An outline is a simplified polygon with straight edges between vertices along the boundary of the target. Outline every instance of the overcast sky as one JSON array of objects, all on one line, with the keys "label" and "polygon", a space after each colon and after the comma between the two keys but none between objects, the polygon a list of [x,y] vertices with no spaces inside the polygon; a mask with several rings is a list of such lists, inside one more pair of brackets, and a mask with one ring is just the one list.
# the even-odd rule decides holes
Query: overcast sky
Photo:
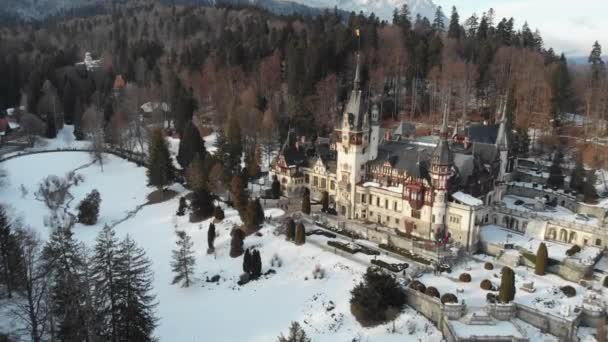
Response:
[{"label": "overcast sky", "polygon": [[449,17],[452,5],[456,5],[462,21],[475,12],[479,15],[493,7],[496,12],[496,23],[503,17],[513,17],[516,21],[516,26],[519,30],[526,20],[532,29],[538,28],[541,32],[546,47],[553,47],[558,53],[563,52],[570,57],[588,56],[595,39],[603,46],[604,57],[608,55],[608,0],[434,0],[437,4],[443,6],[445,14]]}]

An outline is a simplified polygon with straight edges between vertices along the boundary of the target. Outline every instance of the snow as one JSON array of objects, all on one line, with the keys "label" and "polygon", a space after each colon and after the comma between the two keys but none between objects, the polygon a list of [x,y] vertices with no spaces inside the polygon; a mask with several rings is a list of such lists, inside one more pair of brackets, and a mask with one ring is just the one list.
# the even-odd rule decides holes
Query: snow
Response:
[{"label": "snow", "polygon": [[[544,242],[547,248],[549,258],[561,261],[567,257],[566,252],[573,245],[564,243],[540,240],[534,237],[519,234],[519,233],[494,225],[488,225],[482,227],[480,231],[480,240],[501,245],[507,243],[520,247],[536,255],[536,253],[541,242]],[[594,260],[601,252],[599,248],[591,246],[584,246],[581,251],[574,256],[582,261],[593,259]]]},{"label": "snow", "polygon": [[[574,307],[582,305],[585,289],[577,284],[567,281],[556,275],[550,274],[539,276],[535,275],[534,271],[523,266],[514,267],[516,291],[514,302],[546,313],[561,317],[568,320],[572,320],[576,317],[574,313]],[[496,264],[493,257],[477,255],[481,259],[494,263],[494,270],[485,270],[483,262],[475,260],[468,261],[453,268],[451,277],[435,275],[429,272],[418,279],[424,284],[435,286],[441,294],[449,292],[455,294],[460,300],[464,299],[468,308],[484,308],[486,304],[486,294],[491,291],[480,290],[480,282],[485,279],[490,280],[497,288],[500,284],[500,269],[502,265]],[[570,298],[566,297],[559,288],[568,284],[576,289],[576,295]],[[525,283],[533,280],[536,291],[531,293],[519,289]],[[458,282],[458,276],[464,272],[469,273],[473,280],[469,283]],[[571,307],[567,316],[562,310],[565,305]],[[462,289],[462,293],[457,293],[457,289]]]},{"label": "snow", "polygon": [[479,206],[483,205],[483,201],[476,198],[468,194],[459,191],[453,194],[452,197],[462,203],[471,206]]},{"label": "snow", "polygon": [[466,338],[486,336],[488,337],[509,336],[519,338],[523,338],[523,336],[514,324],[508,321],[497,321],[495,325],[470,325],[457,321],[450,321],[458,338]]},{"label": "snow", "polygon": [[392,187],[383,186],[376,182],[367,182],[363,184],[363,187],[374,187],[378,188],[392,192],[401,194],[402,192],[403,194],[403,184],[399,184],[398,186],[390,186]]},{"label": "snow", "polygon": [[217,134],[218,133],[214,132],[209,135],[204,137],[203,138],[203,139],[205,143],[205,147],[208,152],[213,154],[218,149],[215,145],[217,140]]},{"label": "snow", "polygon": [[[291,321],[299,321],[313,341],[349,341],[360,337],[364,340],[384,342],[400,341],[442,341],[442,335],[428,320],[410,308],[406,308],[395,322],[397,333],[389,333],[392,323],[369,329],[360,327],[350,312],[350,290],[359,282],[366,267],[356,259],[350,260],[322,250],[311,242],[323,237],[311,236],[307,244],[299,246],[286,242],[284,237],[272,235],[273,227],[268,223],[260,230],[261,236],[250,236],[245,241],[245,247],[256,247],[261,251],[264,272],[269,269],[272,256],[276,253],[282,260],[284,266],[275,269],[277,273],[241,287],[236,284],[242,268],[242,258],[229,258],[230,229],[240,222],[237,212],[230,208],[225,208],[226,219],[217,225],[216,254],[206,255],[208,220],[201,223],[189,223],[187,216],[175,218],[179,196],[163,203],[143,206],[134,216],[128,217],[129,212],[145,202],[147,194],[154,190],[146,185],[145,169],[108,154],[103,173],[98,164],[91,164],[90,154],[81,152],[60,152],[23,156],[4,162],[8,175],[8,184],[0,194],[0,203],[11,205],[8,212],[22,214],[24,223],[38,231],[44,240],[48,237],[49,229],[43,225],[43,217],[49,214],[49,210],[33,196],[39,182],[49,174],[63,176],[69,171],[81,167],[77,172],[86,178],[83,183],[70,189],[75,198],[68,207],[71,212],[90,190],[99,189],[102,198],[99,222],[94,226],[75,225],[75,237],[89,246],[93,246],[96,235],[105,224],[117,223],[120,219],[129,218],[115,227],[117,236],[121,238],[128,234],[144,249],[153,262],[154,290],[159,303],[156,312],[160,320],[155,332],[160,341],[273,341],[281,332],[286,333]],[[191,235],[196,253],[196,283],[188,289],[171,284],[172,276],[170,261],[175,239],[174,225]],[[327,277],[321,280],[312,279],[311,274],[316,264],[326,270]],[[271,208],[265,211],[266,216],[278,216],[284,213],[280,210]],[[219,283],[206,283],[205,278],[220,275]],[[406,326],[412,322],[417,326],[415,332],[410,335]],[[19,188],[22,183],[29,193],[22,198]],[[16,325],[0,323],[0,329],[9,329]],[[172,187],[179,192],[185,191],[180,187]]]},{"label": "snow", "polygon": [[[400,8],[404,2],[403,0],[295,0],[295,2],[300,3],[307,6],[332,9],[337,7],[346,11],[353,11],[357,12],[362,11],[368,14],[373,12],[378,17],[383,20],[391,21],[394,8]],[[432,0],[408,0],[407,3],[411,13],[411,17],[415,18],[417,14],[429,18],[432,22],[437,6]]]},{"label": "snow", "polygon": [[[505,195],[502,201],[508,209],[518,210],[519,211],[532,213],[551,219],[560,220],[582,224],[596,226],[600,226],[600,221],[596,218],[585,216],[587,218],[583,220],[581,216],[562,206],[551,207],[547,206],[544,210],[539,210],[533,209],[533,206],[539,202],[535,199],[513,195]],[[519,206],[514,203],[519,200],[525,203]]]}]

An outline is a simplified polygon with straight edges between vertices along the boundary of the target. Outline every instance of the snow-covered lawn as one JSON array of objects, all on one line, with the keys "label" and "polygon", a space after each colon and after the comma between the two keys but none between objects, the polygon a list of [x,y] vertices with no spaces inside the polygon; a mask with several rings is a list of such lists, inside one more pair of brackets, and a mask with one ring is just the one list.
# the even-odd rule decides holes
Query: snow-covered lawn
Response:
[{"label": "snow-covered lawn", "polygon": [[[284,237],[272,235],[273,228],[270,224],[261,229],[261,236],[250,236],[245,241],[245,247],[257,247],[262,254],[263,272],[269,271],[271,259],[275,253],[282,259],[283,266],[275,269],[276,273],[241,287],[236,284],[242,269],[242,258],[229,258],[230,229],[240,222],[236,211],[225,207],[226,219],[215,227],[218,234],[215,255],[206,255],[208,221],[192,224],[186,216],[175,219],[178,197],[160,204],[144,206],[137,214],[115,227],[118,238],[130,234],[139,245],[143,247],[153,262],[154,288],[159,303],[157,313],[160,320],[155,334],[162,341],[274,341],[279,334],[286,331],[292,321],[299,321],[314,341],[350,341],[356,338],[366,341],[439,341],[443,339],[436,327],[409,307],[396,321],[397,334],[390,333],[391,323],[371,329],[363,329],[354,319],[349,310],[350,291],[360,280],[366,268],[360,264],[324,251],[310,243],[299,247],[285,241]],[[155,189],[147,187],[145,169],[109,155],[102,173],[98,164],[89,165],[76,172],[85,177],[84,183],[70,189],[75,198],[70,205],[71,212],[91,189],[98,189],[102,198],[99,222],[94,226],[75,225],[76,237],[91,247],[100,228],[125,217],[127,213],[146,201],[146,195]],[[22,215],[24,222],[40,233],[43,240],[48,237],[48,229],[43,224],[43,217],[50,213],[42,202],[35,199],[33,194],[41,180],[51,173],[62,177],[69,171],[90,163],[90,154],[75,152],[60,152],[19,157],[3,163],[8,173],[8,184],[0,193],[0,203],[10,205],[12,213]],[[170,284],[173,276],[170,265],[171,255],[175,240],[174,224],[192,236],[196,253],[196,285],[186,289]],[[326,272],[326,278],[321,280],[310,279],[315,265],[320,265]],[[269,208],[265,213],[273,218],[282,214],[281,210]],[[414,322],[417,328],[413,334],[408,334],[407,322]],[[220,275],[220,283],[207,283],[205,278]],[[23,198],[19,189],[23,183],[29,193]],[[172,187],[177,191],[184,191],[179,187]]]},{"label": "snow-covered lawn", "polygon": [[[597,226],[601,224],[597,218],[586,217],[577,216],[577,214],[566,208],[559,205],[553,208],[548,206],[545,210],[537,210],[532,207],[538,202],[535,199],[513,195],[508,195],[503,198],[502,202],[507,208],[520,211],[534,213],[538,215],[546,217],[550,219],[562,220],[576,223]],[[525,203],[519,205],[515,204],[516,201],[521,201]]]},{"label": "snow-covered lawn", "polygon": [[[577,284],[565,280],[555,275],[549,274],[542,276],[534,275],[533,270],[520,266],[514,269],[516,275],[515,279],[516,291],[514,302],[545,312],[568,319],[574,318],[574,307],[582,305],[585,289]],[[474,308],[480,308],[486,306],[486,294],[492,291],[486,291],[480,288],[480,282],[485,279],[490,280],[497,289],[501,282],[500,274],[502,266],[495,264],[493,270],[484,270],[484,263],[472,260],[465,264],[461,264],[454,269],[449,277],[432,275],[432,273],[423,275],[419,280],[427,286],[435,286],[441,294],[449,292],[455,294],[460,300],[464,299],[467,305]],[[559,288],[568,284],[576,289],[576,295],[570,298],[566,297]],[[520,289],[523,284],[530,281],[534,282],[535,292],[530,293]],[[473,279],[470,283],[459,282],[458,278],[461,273],[469,273]],[[565,316],[565,305],[570,307],[569,314]],[[484,257],[488,261],[494,263],[493,257]],[[457,293],[457,289],[461,289],[462,293]]]}]

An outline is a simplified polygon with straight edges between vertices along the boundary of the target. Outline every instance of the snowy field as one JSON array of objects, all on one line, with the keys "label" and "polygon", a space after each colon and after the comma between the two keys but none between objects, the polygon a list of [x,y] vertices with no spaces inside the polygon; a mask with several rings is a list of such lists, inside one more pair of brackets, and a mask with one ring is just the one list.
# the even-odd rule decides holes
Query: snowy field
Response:
[{"label": "snowy field", "polygon": [[[597,218],[577,216],[577,214],[566,208],[561,206],[552,207],[548,207],[544,210],[537,210],[533,209],[533,205],[537,203],[536,199],[513,195],[507,195],[501,200],[507,208],[520,211],[534,213],[540,216],[543,216],[549,219],[562,220],[586,225],[599,226],[600,222]],[[515,204],[516,201],[521,201],[525,203],[521,205]]]},{"label": "snowy field", "polygon": [[[228,256],[230,240],[229,230],[241,221],[234,210],[226,208],[226,219],[217,226],[216,255],[206,255],[208,221],[194,224],[188,222],[187,216],[175,219],[178,201],[178,197],[164,203],[144,206],[136,215],[117,225],[115,229],[119,239],[129,233],[153,261],[154,289],[158,301],[157,314],[160,319],[155,335],[162,341],[274,341],[281,332],[285,333],[291,321],[299,321],[313,341],[350,341],[356,338],[362,341],[441,341],[443,336],[432,324],[409,307],[398,318],[395,325],[397,333],[391,333],[392,323],[370,329],[363,329],[354,319],[349,310],[350,289],[360,280],[365,268],[362,264],[323,251],[311,243],[298,247],[272,234],[273,227],[267,224],[260,232],[262,236],[247,237],[245,247],[257,247],[262,254],[263,272],[268,271],[271,257],[276,254],[283,260],[283,266],[275,269],[276,273],[241,287],[236,284],[242,269],[242,258],[233,259]],[[2,164],[8,174],[8,183],[0,193],[0,203],[10,206],[10,213],[21,215],[25,224],[30,226],[46,239],[50,233],[43,223],[50,211],[33,196],[39,182],[50,173],[61,176],[74,169],[85,178],[83,183],[70,189],[74,199],[69,206],[71,212],[91,189],[99,189],[102,198],[99,222],[94,226],[75,225],[76,237],[90,247],[103,225],[118,222],[138,206],[146,202],[146,195],[153,190],[146,185],[145,169],[108,154],[102,173],[98,164],[91,164],[90,154],[77,152],[59,152],[18,157]],[[196,253],[196,285],[186,289],[170,284],[173,276],[170,265],[171,255],[175,240],[174,225],[192,235]],[[312,279],[311,274],[316,264],[326,270],[327,277],[321,281]],[[19,323],[4,315],[0,329],[15,330]],[[406,326],[407,321],[414,322],[417,329],[410,335]],[[205,278],[220,275],[220,283],[207,283]],[[283,213],[277,209],[268,209],[265,215],[278,216]],[[20,189],[21,183],[27,189],[24,196]],[[184,190],[177,186],[172,188],[179,192]]]}]

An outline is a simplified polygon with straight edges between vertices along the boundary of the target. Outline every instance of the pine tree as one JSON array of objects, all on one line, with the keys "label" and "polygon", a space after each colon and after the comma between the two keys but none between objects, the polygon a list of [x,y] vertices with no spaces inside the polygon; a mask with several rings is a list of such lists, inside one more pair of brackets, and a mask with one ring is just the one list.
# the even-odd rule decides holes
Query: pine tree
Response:
[{"label": "pine tree", "polygon": [[253,252],[252,257],[252,267],[251,272],[252,270],[252,276],[255,278],[259,278],[257,277],[261,276],[262,266],[261,255],[259,251],[260,250],[255,249]]},{"label": "pine tree", "polygon": [[207,187],[207,173],[205,169],[203,160],[200,155],[196,155],[190,163],[186,170],[186,180],[190,189],[196,191],[199,189]]},{"label": "pine tree", "polygon": [[176,213],[177,216],[183,216],[185,215],[185,211],[187,207],[187,203],[186,198],[182,196],[179,201],[179,205],[178,209]]},{"label": "pine tree", "polygon": [[0,206],[0,267],[2,271],[2,282],[6,288],[8,298],[12,298],[12,296],[18,276],[17,275],[21,264],[20,259],[18,236],[15,232],[3,206]]},{"label": "pine tree", "polygon": [[170,184],[173,179],[174,171],[166,141],[165,141],[162,130],[156,129],[151,134],[149,143],[148,158],[147,164],[148,168],[147,173],[149,185],[156,186],[161,191]]},{"label": "pine tree", "polygon": [[229,119],[226,131],[226,145],[224,165],[225,170],[229,172],[232,175],[236,174],[240,171],[241,160],[243,152],[243,142],[240,124],[236,114],[232,114]]},{"label": "pine tree", "polygon": [[323,191],[322,194],[321,205],[322,203],[322,211],[326,213],[328,211],[329,207],[329,194],[327,191]]},{"label": "pine tree", "polygon": [[515,275],[513,270],[508,267],[504,267],[502,271],[501,283],[499,293],[499,298],[500,302],[505,304],[510,302],[514,299],[515,293]]},{"label": "pine tree", "polygon": [[575,191],[579,193],[583,193],[583,191],[585,180],[585,171],[582,159],[579,154],[576,160],[575,167],[571,173],[570,182],[570,189]]},{"label": "pine tree", "polygon": [[242,263],[243,271],[244,273],[251,274],[252,272],[252,257],[249,249],[246,249],[244,254],[243,257],[243,265]]},{"label": "pine tree", "polygon": [[96,224],[98,219],[99,213],[99,208],[101,200],[99,192],[96,189],[89,193],[83,201],[81,201],[78,207],[78,221],[86,225],[92,225]]},{"label": "pine tree", "polygon": [[274,175],[271,187],[272,196],[275,200],[276,199],[280,198],[281,194],[281,186],[279,181],[276,175]]},{"label": "pine tree", "polygon": [[218,221],[220,221],[224,220],[225,217],[223,209],[219,206],[215,206],[213,214],[214,218]]},{"label": "pine tree", "polygon": [[181,283],[183,287],[189,287],[191,283],[191,278],[194,272],[195,262],[194,252],[192,248],[194,246],[190,236],[184,231],[176,231],[177,238],[176,243],[176,248],[173,252],[173,260],[171,263],[172,271],[176,274],[171,284]]},{"label": "pine tree", "polygon": [[200,135],[199,131],[192,121],[189,121],[186,125],[184,129],[184,133],[180,141],[177,158],[177,160],[183,169],[186,170],[190,164],[193,159],[198,155],[201,159],[205,159],[206,153],[204,142]]},{"label": "pine tree", "polygon": [[293,219],[290,219],[287,224],[286,233],[286,239],[289,241],[295,241],[296,229],[296,225]]},{"label": "pine tree", "polygon": [[121,276],[117,279],[118,291],[118,316],[120,319],[117,325],[117,335],[121,340],[130,341],[154,341],[152,334],[157,324],[157,319],[154,310],[156,306],[155,297],[152,293],[152,288],[153,274],[151,270],[151,261],[147,258],[143,249],[137,246],[132,238],[128,234],[125,239],[120,243],[116,254],[117,266],[117,273]]},{"label": "pine tree", "polygon": [[207,234],[208,250],[208,254],[213,253],[214,249],[214,241],[216,237],[216,233],[214,224],[210,222]]},{"label": "pine tree", "polygon": [[92,260],[91,275],[93,286],[95,290],[94,295],[93,302],[96,309],[96,320],[99,330],[95,333],[107,340],[114,341],[118,340],[119,336],[118,326],[122,318],[119,313],[120,298],[119,289],[121,280],[122,281],[117,258],[118,248],[118,241],[112,228],[106,225],[96,238],[96,243]]},{"label": "pine tree", "polygon": [[459,19],[460,21],[459,15],[455,6],[452,7],[452,11],[448,32],[448,38],[456,39],[460,39],[461,30],[460,28]]},{"label": "pine tree", "polygon": [[588,59],[589,64],[591,64],[591,75],[592,87],[597,86],[601,80],[605,77],[606,72],[605,63],[602,58],[602,47],[597,40],[593,45],[592,50]]},{"label": "pine tree", "polygon": [[305,332],[302,328],[299,323],[294,321],[295,322],[292,322],[290,327],[288,336],[284,336],[282,333],[278,338],[278,342],[311,342],[311,339],[307,337],[306,333]]},{"label": "pine tree", "polygon": [[309,190],[305,188],[303,193],[302,202],[302,212],[305,214],[310,215],[311,211],[310,196],[310,192]]},{"label": "pine tree", "polygon": [[306,232],[304,224],[300,222],[300,223],[297,224],[295,231],[295,237],[294,241],[296,245],[302,245],[305,243],[306,237]]},{"label": "pine tree", "polygon": [[548,253],[547,248],[545,244],[541,242],[538,248],[536,256],[535,269],[535,274],[540,275],[545,275],[548,262]]},{"label": "pine tree", "polygon": [[564,177],[562,171],[561,165],[563,157],[563,155],[560,148],[555,153],[552,164],[549,170],[549,177],[547,181],[547,185],[551,187],[563,188],[564,181]]},{"label": "pine tree", "polygon": [[583,195],[585,203],[596,203],[598,196],[595,186],[597,180],[596,175],[596,171],[592,169],[586,172],[586,176],[585,181],[583,187]]},{"label": "pine tree", "polygon": [[248,202],[248,194],[245,187],[245,183],[243,181],[241,175],[236,175],[232,177],[231,186],[231,190],[232,200],[234,208],[238,210],[242,220],[246,223],[246,210]]},{"label": "pine tree", "polygon": [[232,230],[231,234],[231,238],[230,253],[229,252],[230,257],[235,258],[243,254],[243,246],[244,234],[242,230],[238,228],[236,228]]},{"label": "pine tree", "polygon": [[214,208],[214,202],[213,197],[205,187],[198,189],[193,193],[193,197],[191,203],[191,207],[192,211],[190,217],[190,222],[199,222],[200,220],[208,218],[212,216]]},{"label": "pine tree", "polygon": [[445,24],[444,19],[445,15],[444,14],[441,6],[438,6],[436,10],[434,19],[432,27],[434,31],[443,32],[445,31]]},{"label": "pine tree", "polygon": [[82,248],[74,238],[71,227],[58,227],[51,235],[43,251],[46,267],[52,273],[51,294],[51,307],[54,326],[52,330],[57,338],[64,341],[78,341],[86,340],[91,333],[86,319],[90,316],[87,312],[91,309],[87,304],[87,290],[84,278],[84,256]]}]

